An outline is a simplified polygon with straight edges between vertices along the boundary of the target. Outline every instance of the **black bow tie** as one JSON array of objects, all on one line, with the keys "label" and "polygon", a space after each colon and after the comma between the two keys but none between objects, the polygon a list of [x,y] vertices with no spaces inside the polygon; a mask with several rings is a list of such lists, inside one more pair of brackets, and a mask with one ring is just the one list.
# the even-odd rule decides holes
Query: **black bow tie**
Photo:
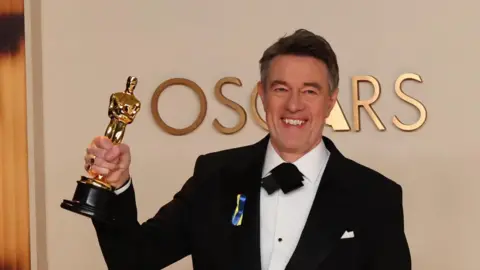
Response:
[{"label": "black bow tie", "polygon": [[291,191],[303,186],[303,175],[294,164],[290,163],[283,163],[271,170],[271,174],[263,179],[262,184],[268,194],[271,194],[280,188],[286,194]]}]

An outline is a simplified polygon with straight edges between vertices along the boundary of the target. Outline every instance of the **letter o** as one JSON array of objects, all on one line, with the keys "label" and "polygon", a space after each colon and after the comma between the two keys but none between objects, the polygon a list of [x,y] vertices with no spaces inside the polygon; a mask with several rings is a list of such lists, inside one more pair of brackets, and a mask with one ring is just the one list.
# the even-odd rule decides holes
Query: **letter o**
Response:
[{"label": "letter o", "polygon": [[[153,95],[151,102],[151,111],[154,119],[157,124],[165,131],[170,134],[178,136],[185,135],[194,131],[197,127],[201,125],[205,118],[207,110],[207,102],[206,97],[202,89],[194,82],[190,80],[183,78],[173,78],[164,82],[158,86]],[[175,85],[182,85],[187,87],[191,89],[196,93],[200,100],[200,111],[196,119],[192,124],[187,127],[179,129],[174,128],[167,125],[160,116],[158,109],[158,101],[160,96],[164,90],[169,87]]]}]

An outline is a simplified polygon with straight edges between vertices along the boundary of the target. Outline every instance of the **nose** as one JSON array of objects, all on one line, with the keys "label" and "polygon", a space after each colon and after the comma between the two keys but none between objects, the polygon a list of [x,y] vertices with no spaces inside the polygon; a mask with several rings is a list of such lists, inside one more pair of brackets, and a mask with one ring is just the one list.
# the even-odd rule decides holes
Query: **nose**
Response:
[{"label": "nose", "polygon": [[288,98],[286,106],[287,108],[290,112],[295,112],[299,111],[303,109],[304,105],[299,92],[295,91],[291,91],[291,92]]}]

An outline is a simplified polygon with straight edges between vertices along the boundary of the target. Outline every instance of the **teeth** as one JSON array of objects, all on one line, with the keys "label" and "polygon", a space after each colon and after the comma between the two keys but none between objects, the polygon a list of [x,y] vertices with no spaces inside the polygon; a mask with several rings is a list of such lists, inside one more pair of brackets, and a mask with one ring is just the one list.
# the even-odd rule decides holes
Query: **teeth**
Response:
[{"label": "teeth", "polygon": [[283,120],[286,124],[293,125],[301,125],[306,121],[301,120],[291,119],[285,119]]}]

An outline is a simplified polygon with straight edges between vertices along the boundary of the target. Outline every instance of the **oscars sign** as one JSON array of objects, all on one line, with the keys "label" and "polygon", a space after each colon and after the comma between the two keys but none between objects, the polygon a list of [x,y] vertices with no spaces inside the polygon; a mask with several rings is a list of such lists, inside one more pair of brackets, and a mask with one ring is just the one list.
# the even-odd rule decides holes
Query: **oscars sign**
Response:
[{"label": "oscars sign", "polygon": [[[189,134],[198,128],[204,120],[207,112],[207,100],[201,87],[193,81],[183,78],[174,78],[161,83],[154,92],[151,102],[151,112],[157,125],[165,131],[170,134],[179,136]],[[338,101],[326,122],[334,131],[361,131],[360,114],[360,108],[364,109],[379,131],[383,131],[387,129],[372,106],[380,97],[381,89],[379,81],[374,76],[352,76],[352,85],[353,129],[351,128]],[[176,85],[182,85],[192,89],[199,98],[200,106],[200,111],[194,122],[190,125],[184,128],[174,128],[166,124],[158,112],[158,102],[161,95],[167,88]],[[419,113],[418,120],[413,123],[404,123],[397,116],[393,116],[392,121],[395,127],[402,131],[409,132],[417,130],[425,123],[427,116],[426,108],[420,101],[405,94],[402,88],[402,83],[409,80],[422,83],[421,76],[414,73],[406,73],[399,76],[395,81],[394,86],[394,90],[397,97],[416,108]],[[225,97],[222,92],[222,87],[227,84],[232,84],[238,86],[242,86],[241,80],[235,77],[224,77],[217,82],[214,88],[215,97],[218,101],[234,110],[239,116],[239,121],[234,127],[227,127],[223,125],[216,118],[213,122],[213,127],[219,132],[225,134],[234,134],[241,130],[245,125],[247,120],[247,113],[243,107],[237,103]],[[250,112],[255,122],[267,132],[268,128],[264,120],[260,116],[257,105],[258,94],[256,87],[251,91],[250,102]],[[359,89],[360,83],[368,83],[372,85],[373,89],[373,95],[368,99],[360,100]]]}]

